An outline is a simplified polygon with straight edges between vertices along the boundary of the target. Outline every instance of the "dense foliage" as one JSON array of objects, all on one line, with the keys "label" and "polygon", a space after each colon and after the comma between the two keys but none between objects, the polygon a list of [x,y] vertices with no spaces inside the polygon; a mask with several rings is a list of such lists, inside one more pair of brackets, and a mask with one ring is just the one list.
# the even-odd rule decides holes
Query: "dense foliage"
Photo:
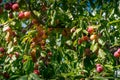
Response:
[{"label": "dense foliage", "polygon": [[9,80],[13,80],[17,79],[24,80],[56,79],[61,80],[81,79],[88,78],[98,78],[103,80],[106,77],[114,77],[114,71],[120,68],[119,63],[120,65],[120,25],[120,0],[0,0],[0,79],[4,80],[8,79]]}]

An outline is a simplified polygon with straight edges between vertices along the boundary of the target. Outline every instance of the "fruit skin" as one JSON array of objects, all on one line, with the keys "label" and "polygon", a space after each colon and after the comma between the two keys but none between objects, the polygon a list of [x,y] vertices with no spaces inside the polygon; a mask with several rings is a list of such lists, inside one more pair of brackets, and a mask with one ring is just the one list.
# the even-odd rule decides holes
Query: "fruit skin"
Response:
[{"label": "fruit skin", "polygon": [[117,52],[115,52],[114,55],[114,57],[118,58],[119,56],[120,58],[120,54]]},{"label": "fruit skin", "polygon": [[12,10],[17,11],[18,11],[19,7],[19,5],[20,4],[16,3],[12,5]]},{"label": "fruit skin", "polygon": [[96,40],[97,39],[97,35],[94,34],[90,36],[90,40]]},{"label": "fruit skin", "polygon": [[102,65],[100,64],[96,64],[96,67],[100,67]]},{"label": "fruit skin", "polygon": [[8,15],[8,16],[11,20],[13,17],[13,13],[11,11]]},{"label": "fruit skin", "polygon": [[32,24],[38,24],[38,21],[35,19],[33,19],[32,22]]},{"label": "fruit skin", "polygon": [[5,52],[5,49],[2,47],[0,47],[0,51],[1,53]]},{"label": "fruit skin", "polygon": [[120,55],[120,47],[117,51]]},{"label": "fruit skin", "polygon": [[6,3],[4,6],[5,9],[8,10],[12,9],[12,5],[15,3]]},{"label": "fruit skin", "polygon": [[94,28],[91,26],[90,25],[87,29],[87,31],[90,35],[91,34],[94,32]]},{"label": "fruit skin", "polygon": [[10,10],[11,8],[10,9],[10,4],[8,3],[7,2],[4,6],[4,7],[6,10]]},{"label": "fruit skin", "polygon": [[38,75],[40,74],[39,70],[34,70],[33,72]]},{"label": "fruit skin", "polygon": [[18,17],[19,19],[23,19],[24,17],[24,12],[21,11],[18,15]]},{"label": "fruit skin", "polygon": [[78,45],[82,43],[84,41],[82,39],[78,39]]},{"label": "fruit skin", "polygon": [[84,36],[82,37],[83,41],[88,41],[89,40],[88,36]]},{"label": "fruit skin", "polygon": [[96,71],[99,73],[103,71],[103,68],[101,64],[96,64]]},{"label": "fruit skin", "polygon": [[31,14],[31,12],[30,11],[26,11],[25,13],[24,11],[24,17],[26,18],[30,18]]},{"label": "fruit skin", "polygon": [[96,69],[98,73],[102,72],[103,71],[103,67],[102,66],[98,66]]}]

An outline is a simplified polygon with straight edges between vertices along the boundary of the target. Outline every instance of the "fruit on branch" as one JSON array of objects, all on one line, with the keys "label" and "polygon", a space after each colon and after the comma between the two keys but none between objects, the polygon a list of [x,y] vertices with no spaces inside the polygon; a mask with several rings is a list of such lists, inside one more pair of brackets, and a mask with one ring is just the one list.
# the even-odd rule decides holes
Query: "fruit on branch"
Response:
[{"label": "fruit on branch", "polygon": [[0,47],[0,52],[3,53],[5,52],[5,49],[2,47]]},{"label": "fruit on branch", "polygon": [[97,73],[98,71],[99,73],[103,71],[103,67],[102,66],[98,66],[100,67],[97,67],[96,71],[97,69]]},{"label": "fruit on branch", "polygon": [[30,19],[31,13],[30,11],[26,11],[25,13],[24,11],[24,17],[28,19],[29,17]]},{"label": "fruit on branch", "polygon": [[10,2],[12,3],[6,3],[4,6],[5,9],[7,10],[11,10],[12,9],[12,5],[15,3]]},{"label": "fruit on branch", "polygon": [[78,45],[82,44],[83,40],[81,37],[79,40],[78,38]]},{"label": "fruit on branch", "polygon": [[20,4],[16,3],[12,5],[12,10],[17,11],[18,11],[19,7],[19,5]]},{"label": "fruit on branch", "polygon": [[120,54],[118,52],[114,52],[114,57],[118,58],[119,56],[120,58]]},{"label": "fruit on branch", "polygon": [[36,19],[32,19],[32,24],[35,24],[33,25],[38,24],[38,21]]},{"label": "fruit on branch", "polygon": [[120,48],[118,48],[117,52],[120,54]]},{"label": "fruit on branch", "polygon": [[33,71],[36,75],[40,75],[40,74],[39,70],[35,70]]},{"label": "fruit on branch", "polygon": [[13,13],[11,11],[8,15],[8,16],[11,20],[13,17]]},{"label": "fruit on branch", "polygon": [[90,35],[91,34],[94,32],[94,28],[91,26],[90,25],[87,29],[87,31]]},{"label": "fruit on branch", "polygon": [[23,11],[21,11],[20,13],[19,11],[18,17],[19,19],[23,19],[25,16]]},{"label": "fruit on branch", "polygon": [[101,66],[101,64],[96,64],[96,68],[97,67]]},{"label": "fruit on branch", "polygon": [[118,50],[114,52],[114,57],[116,57],[116,58],[120,57],[120,47]]},{"label": "fruit on branch", "polygon": [[103,68],[101,64],[96,64],[96,71],[99,73],[103,71]]},{"label": "fruit on branch", "polygon": [[88,41],[89,40],[88,36],[83,36],[82,39],[84,41]]},{"label": "fruit on branch", "polygon": [[90,36],[90,40],[96,40],[97,39],[97,35],[95,34],[94,34]]},{"label": "fruit on branch", "polygon": [[6,3],[4,6],[4,7],[6,10],[10,10],[11,8],[9,3]]}]

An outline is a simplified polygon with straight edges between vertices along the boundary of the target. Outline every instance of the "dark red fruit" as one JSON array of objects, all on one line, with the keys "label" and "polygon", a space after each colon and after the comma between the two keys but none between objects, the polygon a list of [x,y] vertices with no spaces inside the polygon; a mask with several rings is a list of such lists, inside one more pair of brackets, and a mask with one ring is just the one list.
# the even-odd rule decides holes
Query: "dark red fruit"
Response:
[{"label": "dark red fruit", "polygon": [[5,49],[2,47],[0,47],[0,51],[1,53],[5,52]]},{"label": "dark red fruit", "polygon": [[15,3],[6,3],[4,7],[5,7],[6,10],[8,10],[12,9],[12,5]]},{"label": "dark red fruit", "polygon": [[13,17],[13,13],[11,11],[8,15],[8,17],[12,19]]},{"label": "dark red fruit", "polygon": [[84,41],[82,39],[78,39],[78,45],[82,43]]},{"label": "dark red fruit", "polygon": [[11,78],[10,77],[8,73],[6,72],[2,74],[4,75],[3,76],[7,79]]},{"label": "dark red fruit", "polygon": [[34,70],[33,72],[38,75],[40,74],[39,70]]},{"label": "dark red fruit", "polygon": [[88,36],[83,36],[83,40],[86,41],[90,40],[89,39]]},{"label": "dark red fruit", "polygon": [[11,8],[10,9],[10,4],[8,3],[6,3],[4,7],[5,7],[6,10],[10,10]]},{"label": "dark red fruit", "polygon": [[24,12],[20,12],[18,16],[19,19],[23,19],[24,17]]},{"label": "dark red fruit", "polygon": [[19,5],[20,4],[16,3],[12,5],[12,10],[17,11],[18,11],[19,7]]}]

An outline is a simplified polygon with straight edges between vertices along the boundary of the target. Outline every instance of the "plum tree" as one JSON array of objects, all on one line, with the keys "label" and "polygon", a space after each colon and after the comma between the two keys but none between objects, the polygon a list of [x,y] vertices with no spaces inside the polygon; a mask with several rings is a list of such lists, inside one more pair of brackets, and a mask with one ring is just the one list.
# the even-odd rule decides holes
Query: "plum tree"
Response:
[{"label": "plum tree", "polygon": [[0,80],[8,79],[13,80],[17,79],[24,80],[30,79],[31,80],[37,79],[38,80],[42,79],[45,80],[51,79],[60,80],[74,80],[88,78],[110,77],[114,77],[114,70],[119,69],[120,59],[120,26],[119,28],[120,22],[120,4],[119,0],[113,1],[115,0],[0,0]]}]

